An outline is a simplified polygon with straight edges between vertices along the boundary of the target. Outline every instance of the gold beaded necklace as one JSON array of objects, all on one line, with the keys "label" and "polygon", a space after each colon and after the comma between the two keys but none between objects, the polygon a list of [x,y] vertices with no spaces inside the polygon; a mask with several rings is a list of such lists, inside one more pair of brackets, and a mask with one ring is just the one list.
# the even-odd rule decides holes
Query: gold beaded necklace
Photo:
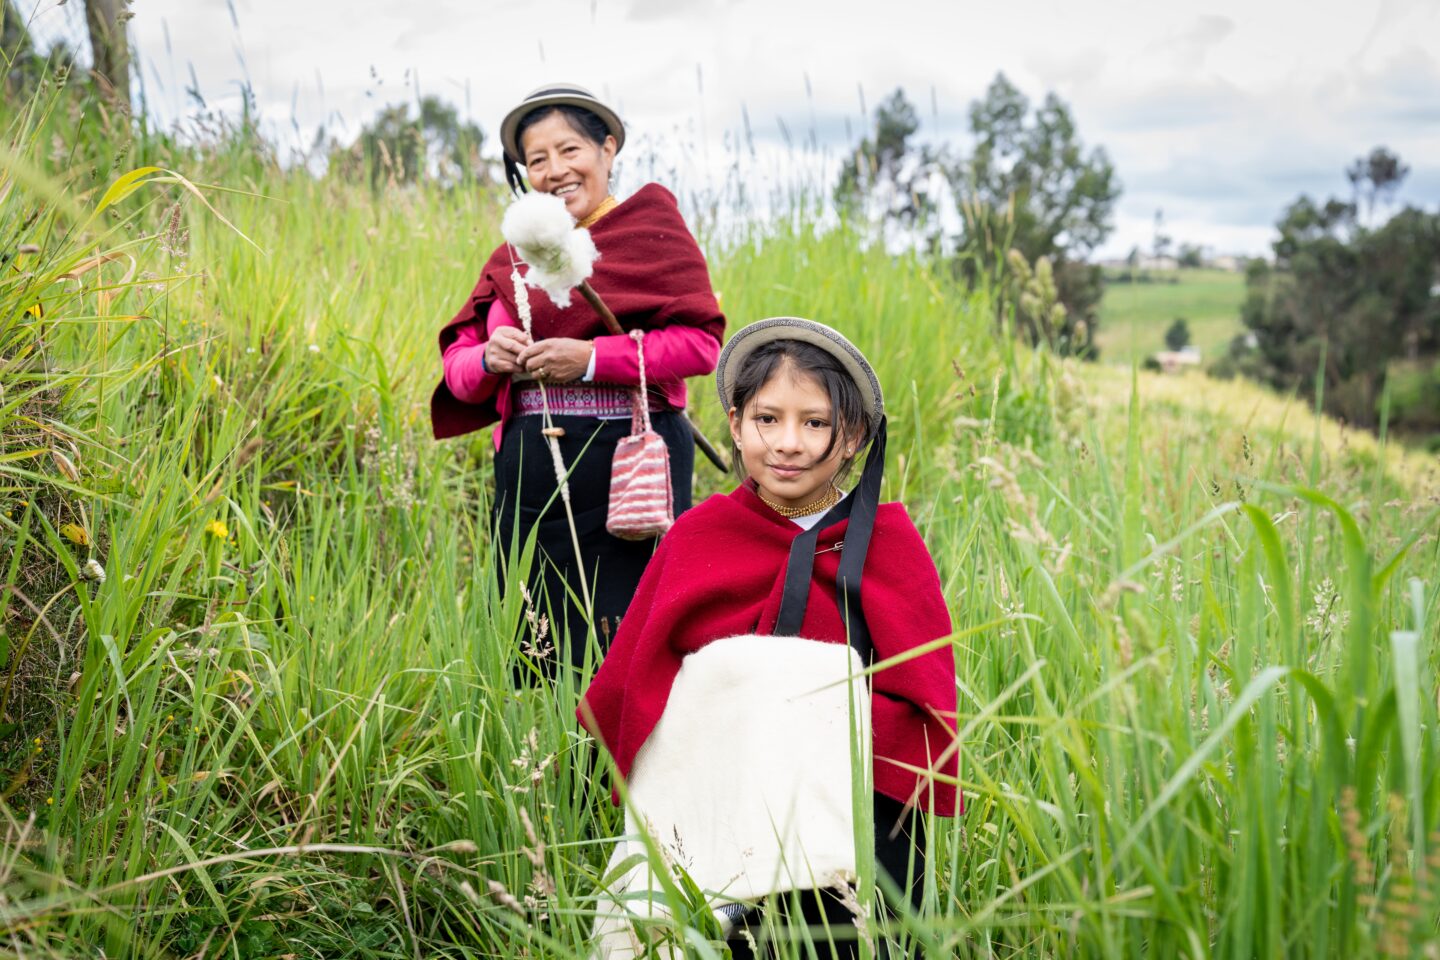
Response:
[{"label": "gold beaded necklace", "polygon": [[756,493],[764,503],[782,517],[789,519],[793,519],[827,511],[834,506],[842,499],[844,494],[837,487],[832,484],[828,491],[816,500],[808,504],[797,506],[786,506],[771,501],[762,494]]},{"label": "gold beaded necklace", "polygon": [[607,213],[620,204],[613,195],[608,195],[593,211],[577,223],[577,228],[589,228]]}]

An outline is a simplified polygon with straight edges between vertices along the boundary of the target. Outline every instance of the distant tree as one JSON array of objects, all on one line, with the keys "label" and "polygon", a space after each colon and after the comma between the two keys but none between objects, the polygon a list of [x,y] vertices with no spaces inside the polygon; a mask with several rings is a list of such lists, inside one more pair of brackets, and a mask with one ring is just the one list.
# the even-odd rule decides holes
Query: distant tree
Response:
[{"label": "distant tree", "polygon": [[449,184],[479,178],[489,167],[479,154],[485,136],[477,124],[461,121],[455,108],[434,96],[426,96],[420,100],[418,112],[412,117],[409,103],[387,106],[363,128],[350,153],[362,157],[373,187],[385,182],[408,183],[427,177]]},{"label": "distant tree", "polygon": [[1167,348],[1172,351],[1181,351],[1191,344],[1191,333],[1185,318],[1181,317],[1175,319],[1166,332],[1164,337]]},{"label": "distant tree", "polygon": [[838,207],[848,215],[893,226],[919,239],[927,246],[934,246],[939,234],[933,186],[941,173],[939,152],[927,145],[917,144],[913,138],[919,128],[918,114],[901,89],[897,89],[876,109],[874,132],[862,140],[842,167],[834,195]]},{"label": "distant tree", "polygon": [[14,95],[27,88],[36,76],[38,58],[25,20],[12,0],[3,0],[0,4],[0,69],[4,69],[3,88],[0,92]]},{"label": "distant tree", "polygon": [[34,46],[25,20],[21,15],[13,0],[0,0],[0,58],[8,63],[18,58],[33,56]]},{"label": "distant tree", "polygon": [[1152,238],[1152,254],[1156,261],[1166,256],[1172,243],[1172,238],[1164,232],[1164,217],[1162,209],[1157,208],[1154,215]]},{"label": "distant tree", "polygon": [[947,171],[962,214],[961,261],[969,270],[988,269],[1013,247],[1030,263],[1050,260],[1060,303],[1066,307],[1065,318],[1052,346],[1062,352],[1088,357],[1096,354],[1097,307],[1104,288],[1100,268],[1084,262],[1112,231],[1111,214],[1121,188],[1104,149],[1085,150],[1068,105],[1052,92],[1032,111],[1029,99],[1002,74],[996,76],[983,97],[969,106],[969,125],[976,142],[972,153]]},{"label": "distant tree", "polygon": [[1323,359],[1326,409],[1360,425],[1377,423],[1379,402],[1392,362],[1440,359],[1440,299],[1433,292],[1440,279],[1440,214],[1407,206],[1375,229],[1360,224],[1355,203],[1331,199],[1322,204],[1302,195],[1286,209],[1277,226],[1279,237],[1273,244],[1274,266],[1255,259],[1247,269],[1247,295],[1241,318],[1253,337],[1253,349],[1236,340],[1232,365],[1282,389],[1308,393]]},{"label": "distant tree", "polygon": [[86,20],[92,55],[92,70],[98,83],[108,96],[128,109],[130,105],[130,53],[126,24],[133,16],[129,9],[130,0],[85,0]]},{"label": "distant tree", "polygon": [[1202,267],[1204,263],[1204,248],[1197,244],[1181,243],[1178,249],[1177,260],[1180,267],[1193,269]]},{"label": "distant tree", "polygon": [[1398,155],[1381,146],[1376,146],[1367,157],[1357,158],[1345,172],[1351,184],[1354,204],[1358,207],[1360,197],[1363,191],[1367,204],[1367,222],[1373,218],[1375,203],[1379,200],[1389,203],[1409,173],[1410,167],[1402,163]]},{"label": "distant tree", "polygon": [[[1067,104],[1051,93],[1036,107],[1002,74],[997,75],[982,98],[969,105],[969,124],[976,143],[972,154],[956,160],[948,151],[916,143],[919,117],[901,89],[894,92],[876,111],[874,131],[859,144],[843,166],[834,194],[840,210],[902,230],[931,250],[957,249],[956,269],[972,278],[1006,269],[1012,250],[1038,273],[1043,260],[1064,310],[1043,312],[1044,321],[1020,325],[1033,337],[1043,336],[1059,352],[1089,357],[1095,356],[1096,309],[1104,288],[1100,268],[1085,261],[1111,232],[1110,216],[1121,189],[1104,149],[1085,150]],[[958,237],[942,237],[936,212],[941,198],[948,189],[963,221]],[[1014,275],[1007,278],[1007,290],[1024,288]]]}]

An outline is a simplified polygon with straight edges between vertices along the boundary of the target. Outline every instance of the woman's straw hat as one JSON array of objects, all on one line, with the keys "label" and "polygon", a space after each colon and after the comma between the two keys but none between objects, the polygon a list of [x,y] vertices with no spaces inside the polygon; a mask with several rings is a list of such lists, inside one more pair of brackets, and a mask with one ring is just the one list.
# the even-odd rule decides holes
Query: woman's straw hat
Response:
[{"label": "woman's straw hat", "polygon": [[517,136],[517,129],[522,119],[533,110],[544,107],[569,105],[582,108],[593,113],[603,121],[611,135],[615,136],[617,154],[625,140],[625,129],[616,112],[600,101],[588,90],[576,84],[566,83],[551,83],[538,88],[525,97],[522,102],[506,114],[500,126],[500,141],[505,153],[516,163],[522,162],[522,149]]},{"label": "woman's straw hat", "polygon": [[835,357],[849,373],[859,388],[872,435],[884,415],[884,402],[880,384],[872,367],[861,351],[839,332],[821,323],[799,317],[775,317],[756,322],[738,331],[726,345],[720,356],[716,371],[717,388],[722,407],[729,410],[735,378],[744,367],[747,359],[756,349],[770,342],[784,339],[801,341],[823,349]]}]

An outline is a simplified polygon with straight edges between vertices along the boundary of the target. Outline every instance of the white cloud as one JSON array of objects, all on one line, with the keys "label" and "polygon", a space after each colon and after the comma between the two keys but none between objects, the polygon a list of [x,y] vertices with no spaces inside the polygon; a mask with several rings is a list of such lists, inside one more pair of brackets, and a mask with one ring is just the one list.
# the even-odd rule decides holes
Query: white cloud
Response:
[{"label": "white cloud", "polygon": [[1198,17],[1178,34],[1161,40],[1154,45],[1161,54],[1171,59],[1177,68],[1187,73],[1193,73],[1203,69],[1209,51],[1235,32],[1236,24],[1229,17],[1213,14],[1205,14]]}]

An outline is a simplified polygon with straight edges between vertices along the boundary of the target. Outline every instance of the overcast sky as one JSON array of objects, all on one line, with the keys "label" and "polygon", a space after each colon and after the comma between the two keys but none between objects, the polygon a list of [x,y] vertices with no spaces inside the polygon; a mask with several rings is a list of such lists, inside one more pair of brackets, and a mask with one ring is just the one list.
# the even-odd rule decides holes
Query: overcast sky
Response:
[{"label": "overcast sky", "polygon": [[[1073,107],[1083,141],[1108,150],[1124,188],[1105,255],[1123,255],[1134,243],[1148,248],[1157,207],[1175,240],[1208,244],[1218,252],[1265,252],[1279,211],[1299,193],[1347,195],[1344,166],[1379,143],[1397,150],[1413,169],[1400,198],[1433,209],[1440,200],[1440,0],[1219,0],[1207,3],[909,0],[512,0],[134,0],[132,27],[152,108],[173,121],[194,111],[184,91],[192,71],[210,107],[236,108],[240,80],[248,79],[269,130],[293,142],[320,123],[352,132],[381,105],[432,93],[452,100],[490,135],[507,109],[534,86],[559,79],[588,85],[618,106],[631,134],[624,183],[637,183],[650,173],[685,194],[717,183],[733,164],[752,190],[789,175],[824,179],[865,127],[861,111],[902,86],[920,110],[923,137],[965,148],[965,110],[1000,70],[1035,100],[1054,89]],[[60,9],[54,0],[19,0],[36,8],[37,31],[73,32],[78,1]],[[756,153],[742,146],[747,115]]]}]

